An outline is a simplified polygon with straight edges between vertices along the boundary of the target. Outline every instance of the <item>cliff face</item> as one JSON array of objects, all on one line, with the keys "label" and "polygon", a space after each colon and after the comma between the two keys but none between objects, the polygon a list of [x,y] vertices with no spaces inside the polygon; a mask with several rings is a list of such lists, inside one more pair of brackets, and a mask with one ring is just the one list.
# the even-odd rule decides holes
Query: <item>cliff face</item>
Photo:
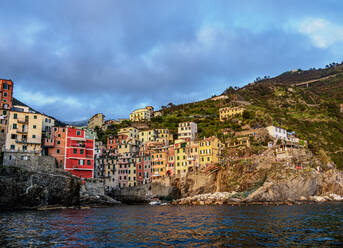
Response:
[{"label": "cliff face", "polygon": [[6,167],[0,167],[0,209],[7,209],[11,210],[16,209],[31,208],[35,208],[50,205],[55,205],[70,206],[79,205],[80,191],[80,180],[66,173],[58,172],[36,172],[15,167]]}]

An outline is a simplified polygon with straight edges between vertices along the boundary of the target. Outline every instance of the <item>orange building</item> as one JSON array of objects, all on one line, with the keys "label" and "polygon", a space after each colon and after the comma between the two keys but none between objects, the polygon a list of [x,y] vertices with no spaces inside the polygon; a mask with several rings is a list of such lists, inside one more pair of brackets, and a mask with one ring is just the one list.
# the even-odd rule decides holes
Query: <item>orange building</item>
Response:
[{"label": "orange building", "polygon": [[12,99],[13,93],[13,82],[10,80],[0,79],[0,152],[5,144],[5,143],[7,131],[8,119],[9,109],[10,111],[13,105],[13,97]]},{"label": "orange building", "polygon": [[64,127],[56,127],[52,128],[52,133],[51,137],[54,137],[52,138],[45,138],[44,141],[44,147],[48,148],[48,155],[54,157],[56,160],[60,168],[63,168],[64,164],[65,151],[66,145],[66,128]]},{"label": "orange building", "polygon": [[0,109],[5,110],[9,110],[12,108],[13,86],[13,82],[10,80],[0,79]]}]

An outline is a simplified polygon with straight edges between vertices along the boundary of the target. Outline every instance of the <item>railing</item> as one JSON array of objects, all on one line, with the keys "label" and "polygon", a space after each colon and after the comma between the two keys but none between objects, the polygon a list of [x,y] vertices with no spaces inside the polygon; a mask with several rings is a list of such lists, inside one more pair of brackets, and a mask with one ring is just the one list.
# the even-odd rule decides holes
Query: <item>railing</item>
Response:
[{"label": "railing", "polygon": [[4,152],[11,152],[15,153],[15,152],[30,153],[41,153],[41,150],[31,150],[15,149],[8,149],[4,148],[3,151]]},{"label": "railing", "polygon": [[29,120],[25,118],[26,119],[17,119],[18,123],[25,124],[26,124],[30,121]]},{"label": "railing", "polygon": [[86,147],[86,144],[82,143],[83,144],[75,144],[71,143],[71,147]]},{"label": "railing", "polygon": [[28,129],[21,129],[23,130],[18,129],[17,132],[18,133],[28,133]]},{"label": "railing", "polygon": [[16,139],[16,143],[29,144],[41,144],[41,142],[30,141],[26,139]]}]

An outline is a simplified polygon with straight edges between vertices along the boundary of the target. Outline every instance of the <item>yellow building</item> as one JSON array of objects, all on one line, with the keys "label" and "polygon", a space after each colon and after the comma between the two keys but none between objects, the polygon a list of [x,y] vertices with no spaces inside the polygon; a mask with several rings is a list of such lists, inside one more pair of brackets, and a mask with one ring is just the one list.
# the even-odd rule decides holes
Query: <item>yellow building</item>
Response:
[{"label": "yellow building", "polygon": [[162,177],[166,176],[166,171],[168,159],[168,149],[166,146],[158,145],[154,145],[156,146],[150,148],[152,165],[152,180]]},{"label": "yellow building", "polygon": [[6,151],[17,152],[41,153],[42,127],[44,116],[38,113],[10,111],[8,121],[8,128],[6,137],[5,148]]},{"label": "yellow building", "polygon": [[104,120],[105,116],[101,113],[97,113],[99,114],[96,114],[92,117],[90,119],[88,123],[88,128],[93,129],[95,129],[95,127],[103,128],[102,127],[104,123]]},{"label": "yellow building", "polygon": [[156,131],[153,129],[149,130],[145,130],[139,131],[139,140],[142,144],[146,144],[144,143],[149,142],[156,141],[157,135]]},{"label": "yellow building", "polygon": [[168,145],[173,143],[173,134],[167,129],[155,129],[156,133],[157,133],[157,137],[156,141],[157,141],[163,144]]},{"label": "yellow building", "polygon": [[205,167],[214,164],[218,163],[222,155],[223,145],[217,137],[213,136],[212,137],[206,138],[205,138],[199,142],[199,150],[198,148],[199,156],[199,166],[201,167]]},{"label": "yellow building", "polygon": [[137,128],[131,127],[126,127],[128,128],[123,128],[119,129],[118,135],[127,135],[128,137],[129,142],[131,140],[133,144],[137,144],[138,141],[139,143],[139,132]]},{"label": "yellow building", "polygon": [[153,108],[150,106],[147,107],[138,109],[133,111],[130,115],[130,121],[135,122],[146,121],[150,121],[153,116]]},{"label": "yellow building", "polygon": [[187,143],[183,140],[182,139],[180,140],[176,140],[174,146],[175,166],[175,174],[177,175],[184,176],[187,174],[188,170],[188,158],[186,148]]},{"label": "yellow building", "polygon": [[219,113],[220,121],[224,122],[224,121],[229,119],[236,115],[242,115],[245,109],[246,108],[240,107],[224,107],[219,109]]},{"label": "yellow building", "polygon": [[188,171],[193,171],[199,168],[199,153],[198,151],[199,147],[199,143],[195,141],[192,141],[187,143],[187,148],[188,166]]},{"label": "yellow building", "polygon": [[137,185],[136,174],[136,158],[129,158],[128,170],[127,185],[128,187],[132,187]]}]

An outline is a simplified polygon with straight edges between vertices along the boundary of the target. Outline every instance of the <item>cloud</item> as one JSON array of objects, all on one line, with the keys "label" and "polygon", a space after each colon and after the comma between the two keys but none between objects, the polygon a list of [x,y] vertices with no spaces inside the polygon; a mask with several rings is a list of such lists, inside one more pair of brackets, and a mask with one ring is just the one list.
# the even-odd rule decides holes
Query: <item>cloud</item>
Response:
[{"label": "cloud", "polygon": [[343,25],[337,25],[328,21],[324,19],[311,19],[313,18],[305,20],[299,24],[299,32],[300,32],[309,36],[316,47],[323,48],[327,48],[332,45],[338,42],[343,42]]},{"label": "cloud", "polygon": [[[181,1],[152,0],[143,2],[138,0],[126,1],[114,1],[106,0],[99,2],[84,0],[50,2],[35,0],[29,2],[25,0],[12,1],[5,0],[2,3],[2,20],[0,24],[0,77],[12,79],[15,84],[14,95],[19,99],[36,109],[64,120],[76,120],[88,118],[97,112],[102,112],[109,118],[128,117],[130,111],[145,104],[152,105],[157,108],[170,102],[177,103],[196,101],[218,94],[231,85],[240,86],[253,80],[258,76],[278,74],[290,69],[317,67],[343,58],[336,45],[341,42],[340,30],[343,20],[339,11],[343,6],[336,1],[314,1],[310,4],[293,0],[285,1],[228,1],[221,0]],[[313,20],[318,21],[313,27]]]}]

